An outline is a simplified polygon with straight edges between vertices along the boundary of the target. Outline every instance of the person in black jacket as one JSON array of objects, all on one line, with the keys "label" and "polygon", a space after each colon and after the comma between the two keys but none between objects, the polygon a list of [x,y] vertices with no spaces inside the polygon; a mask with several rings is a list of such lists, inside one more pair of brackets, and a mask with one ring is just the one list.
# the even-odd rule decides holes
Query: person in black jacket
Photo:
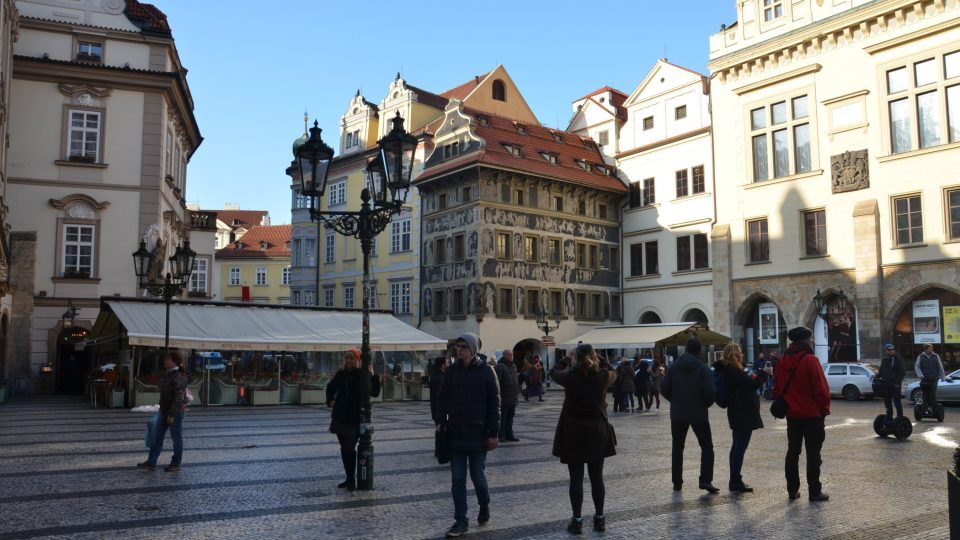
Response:
[{"label": "person in black jacket", "polygon": [[[360,406],[360,394],[363,374],[359,368],[360,354],[356,349],[345,352],[343,368],[337,372],[326,387],[326,406],[332,409],[332,418],[329,432],[336,434],[340,447],[346,480],[336,486],[352,491],[356,489],[356,456],[361,421]],[[380,379],[374,373],[372,364],[367,371],[370,378],[371,390],[371,397],[380,396]]]},{"label": "person in black jacket", "polygon": [[502,354],[502,359],[495,365],[495,371],[500,388],[501,410],[501,428],[498,438],[499,442],[519,442],[513,431],[513,422],[518,403],[519,385],[518,372],[514,363],[512,349],[505,349]]},{"label": "person in black jacket", "polygon": [[501,407],[500,390],[494,369],[481,359],[477,353],[480,342],[478,335],[466,332],[455,341],[457,361],[446,369],[441,386],[436,423],[439,429],[444,425],[448,435],[452,484],[451,490],[454,502],[455,522],[446,532],[447,538],[458,537],[468,532],[466,480],[468,467],[480,508],[477,521],[481,526],[490,520],[489,508],[490,498],[485,472],[486,451],[497,449]]},{"label": "person in black jacket", "polygon": [[682,490],[683,456],[686,436],[691,426],[701,448],[701,463],[699,481],[699,488],[714,494],[720,490],[712,485],[714,462],[714,452],[707,408],[714,404],[715,392],[712,376],[702,360],[697,356],[701,351],[702,345],[696,338],[692,338],[686,343],[685,353],[669,367],[661,383],[661,393],[671,404],[670,410],[672,441],[672,478],[674,491]]},{"label": "person in black jacket", "polygon": [[727,392],[727,416],[729,425],[732,431],[732,442],[729,455],[730,478],[728,486],[730,491],[741,493],[752,492],[753,488],[743,482],[741,474],[745,453],[749,444],[753,430],[764,428],[760,412],[760,406],[757,389],[763,386],[774,369],[769,365],[764,365],[756,375],[747,374],[744,370],[743,354],[740,345],[731,342],[724,348],[722,359],[715,364],[714,368],[722,370]]},{"label": "person in black jacket", "polygon": [[438,412],[438,402],[442,378],[447,366],[447,361],[446,357],[436,357],[433,362],[432,368],[428,378],[429,389],[430,393],[430,401],[431,419],[436,420]]},{"label": "person in black jacket", "polygon": [[883,397],[886,410],[887,421],[892,420],[893,405],[895,405],[898,417],[903,416],[903,411],[900,398],[902,381],[905,375],[905,364],[902,358],[898,354],[893,344],[887,343],[884,347],[884,355],[881,361],[881,365],[876,380],[883,388]]}]

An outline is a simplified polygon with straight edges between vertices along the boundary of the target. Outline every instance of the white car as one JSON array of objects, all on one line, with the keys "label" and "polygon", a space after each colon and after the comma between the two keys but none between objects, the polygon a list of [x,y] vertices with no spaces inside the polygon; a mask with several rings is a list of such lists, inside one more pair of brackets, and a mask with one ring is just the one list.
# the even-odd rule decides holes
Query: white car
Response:
[{"label": "white car", "polygon": [[873,397],[873,391],[872,384],[878,370],[872,365],[861,363],[829,363],[822,365],[828,384],[831,396],[839,395],[848,400],[857,400],[862,396]]}]

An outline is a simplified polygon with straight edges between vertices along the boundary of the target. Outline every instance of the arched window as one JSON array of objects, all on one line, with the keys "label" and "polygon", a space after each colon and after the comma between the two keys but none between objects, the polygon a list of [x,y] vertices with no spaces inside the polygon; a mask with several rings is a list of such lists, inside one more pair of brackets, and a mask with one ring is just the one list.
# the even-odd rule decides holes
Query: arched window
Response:
[{"label": "arched window", "polygon": [[502,101],[506,101],[506,91],[504,83],[498,79],[493,81],[492,88],[492,96],[494,100]]},{"label": "arched window", "polygon": [[698,323],[705,327],[708,327],[708,319],[705,313],[699,309],[695,308],[686,312],[683,318],[683,322],[689,322]]},{"label": "arched window", "polygon": [[640,324],[657,324],[662,323],[660,316],[654,312],[648,311],[643,314],[640,319]]}]

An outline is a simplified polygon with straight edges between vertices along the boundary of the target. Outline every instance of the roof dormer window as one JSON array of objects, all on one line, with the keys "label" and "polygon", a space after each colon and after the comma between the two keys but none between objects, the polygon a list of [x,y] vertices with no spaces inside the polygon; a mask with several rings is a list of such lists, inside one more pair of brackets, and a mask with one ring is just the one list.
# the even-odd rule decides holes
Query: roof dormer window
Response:
[{"label": "roof dormer window", "polygon": [[563,139],[561,134],[555,132],[551,135],[553,135],[554,142],[562,144],[563,143]]},{"label": "roof dormer window", "polygon": [[76,61],[89,62],[94,62],[98,63],[102,62],[102,58],[103,46],[101,42],[79,41],[77,44],[77,48]]},{"label": "roof dormer window", "polygon": [[443,159],[445,160],[459,155],[460,151],[459,145],[459,141],[454,141],[448,144],[443,147]]},{"label": "roof dormer window", "polygon": [[557,164],[557,155],[553,153],[544,151],[539,151],[540,155],[547,161],[552,164]]},{"label": "roof dormer window", "polygon": [[481,127],[488,127],[489,125],[489,121],[488,117],[484,116],[478,116],[477,118]]},{"label": "roof dormer window", "polygon": [[259,249],[262,251],[263,251],[267,250],[270,246],[269,245],[266,241],[260,241],[259,245]]},{"label": "roof dormer window", "polygon": [[235,218],[232,223],[233,226],[238,226],[242,224],[241,220],[239,218]]},{"label": "roof dormer window", "polygon": [[576,164],[582,169],[587,170],[589,170],[589,164],[585,161],[581,159],[575,159]]},{"label": "roof dormer window", "polygon": [[513,144],[501,143],[504,148],[512,155],[516,157],[522,157],[521,150],[522,146]]},{"label": "roof dormer window", "polygon": [[609,175],[609,170],[606,166],[600,165],[595,165],[594,168],[595,172],[605,175]]},{"label": "roof dormer window", "polygon": [[517,131],[518,134],[525,135],[527,134],[527,129],[525,125],[517,123],[518,124],[515,124]]}]

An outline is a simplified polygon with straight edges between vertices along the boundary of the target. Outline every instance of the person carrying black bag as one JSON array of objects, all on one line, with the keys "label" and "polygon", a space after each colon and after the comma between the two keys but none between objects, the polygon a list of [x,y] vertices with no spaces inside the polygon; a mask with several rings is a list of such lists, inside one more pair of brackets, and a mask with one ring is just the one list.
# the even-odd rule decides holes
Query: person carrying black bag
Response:
[{"label": "person carrying black bag", "polygon": [[582,534],[582,514],[584,467],[586,466],[591,485],[591,493],[595,508],[593,527],[595,531],[605,531],[603,466],[605,458],[615,455],[616,436],[607,419],[605,398],[607,387],[616,381],[617,373],[605,362],[601,364],[592,346],[580,343],[577,348],[576,359],[572,362],[566,358],[560,359],[551,371],[551,378],[564,388],[565,396],[555,434],[552,453],[567,465],[570,478],[569,494],[573,516],[566,530],[574,534]]},{"label": "person carrying black bag", "polygon": [[905,375],[905,363],[891,343],[883,346],[884,353],[878,375],[875,382],[880,385],[883,396],[887,419],[888,421],[892,420],[893,405],[895,405],[898,417],[903,416],[903,411],[900,398],[902,381]]}]

